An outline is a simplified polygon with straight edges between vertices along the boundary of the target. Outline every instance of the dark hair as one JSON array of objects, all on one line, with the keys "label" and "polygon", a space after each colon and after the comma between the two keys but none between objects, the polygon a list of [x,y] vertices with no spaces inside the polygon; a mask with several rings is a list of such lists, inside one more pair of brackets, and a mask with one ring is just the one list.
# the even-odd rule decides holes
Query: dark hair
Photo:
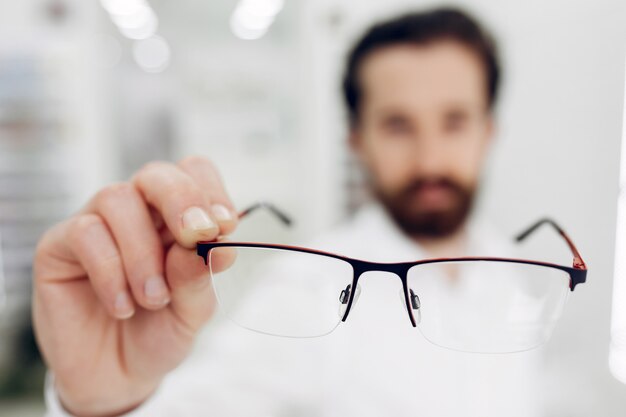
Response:
[{"label": "dark hair", "polygon": [[438,8],[429,11],[409,13],[390,20],[377,23],[366,32],[354,46],[347,57],[346,68],[343,81],[343,93],[349,115],[350,122],[353,126],[357,122],[361,97],[361,87],[358,80],[360,67],[365,58],[374,51],[387,47],[400,44],[415,44],[422,45],[441,40],[454,40],[465,45],[474,51],[484,63],[487,79],[489,108],[493,109],[496,99],[500,76],[500,65],[498,61],[495,41],[487,31],[473,18],[465,12],[454,8]]}]

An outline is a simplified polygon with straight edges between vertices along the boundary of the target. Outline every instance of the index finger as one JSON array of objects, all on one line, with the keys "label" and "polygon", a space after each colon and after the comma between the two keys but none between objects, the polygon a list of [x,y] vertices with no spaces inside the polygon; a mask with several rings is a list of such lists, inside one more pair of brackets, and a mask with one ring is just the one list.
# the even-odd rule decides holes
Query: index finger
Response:
[{"label": "index finger", "polygon": [[148,163],[133,176],[131,181],[143,196],[146,202],[155,208],[161,216],[177,242],[182,246],[192,249],[198,240],[214,240],[220,233],[219,225],[211,211],[211,201],[208,193],[204,190],[187,174],[173,164],[161,161]]}]

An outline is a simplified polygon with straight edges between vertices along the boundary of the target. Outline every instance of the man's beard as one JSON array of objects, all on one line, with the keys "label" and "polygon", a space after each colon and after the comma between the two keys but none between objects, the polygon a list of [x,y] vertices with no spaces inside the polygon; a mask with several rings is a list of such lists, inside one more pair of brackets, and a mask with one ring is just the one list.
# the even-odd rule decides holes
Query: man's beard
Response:
[{"label": "man's beard", "polygon": [[[476,187],[465,187],[447,178],[417,179],[400,190],[393,192],[388,192],[374,185],[373,189],[375,194],[401,229],[407,234],[413,237],[444,237],[452,234],[458,230],[468,217],[472,208]],[[421,207],[419,203],[411,202],[415,197],[425,186],[438,186],[448,191],[452,198],[452,203],[444,209],[429,209],[425,207]]]}]

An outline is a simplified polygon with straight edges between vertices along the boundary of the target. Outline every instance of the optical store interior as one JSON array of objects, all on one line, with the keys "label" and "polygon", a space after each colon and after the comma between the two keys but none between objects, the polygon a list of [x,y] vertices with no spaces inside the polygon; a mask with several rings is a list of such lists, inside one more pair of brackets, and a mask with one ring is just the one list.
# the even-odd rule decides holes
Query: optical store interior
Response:
[{"label": "optical store interior", "polygon": [[[256,0],[257,16],[245,12],[255,0],[25,0],[0,2],[0,417],[45,416],[44,389],[46,369],[33,332],[32,315],[33,260],[38,240],[46,230],[79,210],[103,185],[127,180],[150,160],[177,161],[191,154],[206,157],[217,167],[235,207],[243,209],[259,201],[271,201],[293,217],[293,226],[287,229],[263,211],[252,216],[234,233],[238,239],[291,244],[307,241],[350,217],[368,200],[367,179],[349,145],[349,124],[340,89],[346,55],[355,40],[374,22],[411,11],[451,4],[430,0]],[[450,3],[476,15],[496,36],[502,63],[502,87],[495,111],[496,124],[493,144],[482,180],[476,212],[511,237],[540,217],[556,218],[575,240],[589,267],[588,281],[569,296],[567,307],[544,351],[546,417],[623,416],[626,409],[626,386],[612,375],[609,364],[622,129],[626,48],[626,1],[460,0]],[[547,228],[538,231],[528,256],[571,265],[571,253],[558,234]]]}]

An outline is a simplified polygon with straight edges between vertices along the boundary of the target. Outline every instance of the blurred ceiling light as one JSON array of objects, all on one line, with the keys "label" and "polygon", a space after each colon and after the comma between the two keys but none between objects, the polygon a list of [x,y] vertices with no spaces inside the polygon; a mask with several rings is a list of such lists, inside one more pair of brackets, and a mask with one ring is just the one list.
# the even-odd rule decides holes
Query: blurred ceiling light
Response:
[{"label": "blurred ceiling light", "polygon": [[260,30],[267,29],[273,23],[275,15],[268,15],[258,14],[246,8],[241,7],[234,11],[233,17],[237,23],[241,24],[244,27],[251,30]]},{"label": "blurred ceiling light", "polygon": [[135,28],[140,27],[147,24],[151,20],[157,19],[154,12],[151,8],[146,6],[142,6],[133,13],[129,14],[111,14],[111,18],[114,23],[119,27],[124,28]]},{"label": "blurred ceiling light", "polygon": [[247,10],[252,13],[262,16],[276,16],[282,9],[284,5],[284,0],[241,0],[238,7]]},{"label": "blurred ceiling light", "polygon": [[154,36],[147,39],[139,40],[134,43],[133,48],[133,56],[136,63],[146,72],[155,73],[161,72],[167,68],[170,62],[171,53],[168,43],[162,38],[158,36]]},{"label": "blurred ceiling light", "polygon": [[234,13],[230,22],[232,31],[235,35],[241,39],[250,40],[259,39],[268,31],[269,25],[266,27],[252,27],[248,26],[243,23],[238,19]]},{"label": "blurred ceiling light", "polygon": [[276,16],[282,9],[284,4],[284,0],[241,0],[238,4],[230,19],[230,24],[232,32],[239,38],[248,40],[257,39],[263,36],[268,30],[274,21]]},{"label": "blurred ceiling light", "polygon": [[151,37],[155,35],[158,27],[158,21],[155,15],[154,19],[150,19],[144,24],[140,26],[136,27],[118,27],[119,30],[125,37],[136,40],[146,39]]},{"label": "blurred ceiling light", "polygon": [[109,14],[120,15],[128,15],[132,14],[137,13],[138,9],[145,7],[150,7],[145,0],[100,0],[102,6]]},{"label": "blurred ceiling light", "polygon": [[146,0],[101,0],[102,7],[108,12],[113,23],[117,26],[119,31],[126,37],[135,40],[146,39],[155,35],[158,27],[158,17]]}]

